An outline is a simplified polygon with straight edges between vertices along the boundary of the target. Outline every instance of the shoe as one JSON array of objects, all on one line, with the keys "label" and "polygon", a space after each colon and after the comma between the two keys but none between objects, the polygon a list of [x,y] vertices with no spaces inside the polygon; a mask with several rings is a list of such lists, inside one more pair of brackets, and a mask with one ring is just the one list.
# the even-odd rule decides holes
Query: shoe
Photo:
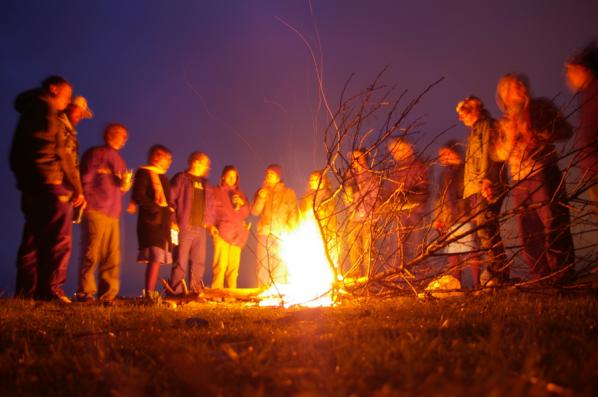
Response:
[{"label": "shoe", "polygon": [[67,305],[72,303],[71,299],[69,299],[66,295],[62,294],[57,294],[53,296],[52,295],[51,301],[53,301],[62,304],[67,304]]},{"label": "shoe", "polygon": [[112,307],[116,305],[116,299],[107,299],[105,300],[100,300],[101,305],[105,307]]},{"label": "shoe", "polygon": [[75,294],[75,298],[76,302],[83,303],[93,303],[95,300],[96,299],[92,296],[81,294]]}]

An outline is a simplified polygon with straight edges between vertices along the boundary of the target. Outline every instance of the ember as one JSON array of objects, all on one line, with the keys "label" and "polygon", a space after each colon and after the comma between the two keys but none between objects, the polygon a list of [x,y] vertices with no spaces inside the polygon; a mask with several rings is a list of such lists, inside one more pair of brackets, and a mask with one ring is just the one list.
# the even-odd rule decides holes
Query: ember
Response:
[{"label": "ember", "polygon": [[280,305],[287,307],[298,305],[312,307],[333,305],[331,291],[334,280],[334,273],[327,259],[323,240],[318,225],[313,217],[309,217],[300,223],[298,227],[281,238],[281,256],[288,269],[288,284],[276,284],[260,295],[266,299],[260,301],[260,306],[275,306]]}]

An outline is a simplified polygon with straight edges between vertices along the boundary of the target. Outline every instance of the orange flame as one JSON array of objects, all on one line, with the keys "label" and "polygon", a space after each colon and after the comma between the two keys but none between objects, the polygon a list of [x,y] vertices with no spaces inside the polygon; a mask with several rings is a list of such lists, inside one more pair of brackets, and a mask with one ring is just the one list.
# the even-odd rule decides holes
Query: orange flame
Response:
[{"label": "orange flame", "polygon": [[288,284],[276,284],[260,295],[266,298],[260,302],[260,306],[275,306],[282,305],[286,307],[297,305],[310,307],[327,306],[333,305],[331,291],[334,280],[334,275],[326,256],[324,243],[318,226],[314,217],[307,217],[292,231],[281,237],[281,257],[288,269]]}]

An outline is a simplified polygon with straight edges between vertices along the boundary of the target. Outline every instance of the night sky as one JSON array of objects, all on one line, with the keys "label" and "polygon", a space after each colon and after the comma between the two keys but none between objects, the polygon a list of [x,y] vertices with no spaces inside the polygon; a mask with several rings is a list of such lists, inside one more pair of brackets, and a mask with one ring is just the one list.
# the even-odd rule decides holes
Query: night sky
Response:
[{"label": "night sky", "polygon": [[[495,83],[502,74],[514,71],[528,74],[534,95],[553,97],[563,106],[571,99],[563,81],[563,62],[572,51],[598,36],[598,1],[511,0],[485,1],[231,1],[110,1],[53,1],[3,0],[0,7],[0,118],[1,127],[0,152],[7,154],[18,116],[13,107],[14,98],[52,73],[62,75],[74,84],[76,94],[84,95],[97,116],[78,125],[81,151],[100,143],[102,129],[110,121],[124,122],[130,133],[129,141],[122,154],[131,169],[145,163],[147,148],[157,142],[172,148],[174,160],[169,176],[185,168],[187,155],[194,150],[206,151],[212,158],[211,182],[216,183],[225,164],[235,164],[240,170],[242,189],[251,197],[260,184],[266,164],[278,161],[286,169],[285,181],[301,195],[309,172],[322,165],[322,131],[327,120],[320,108],[313,60],[302,39],[284,23],[298,29],[313,46],[323,67],[326,97],[336,105],[343,85],[354,72],[350,92],[366,87],[385,66],[389,66],[383,82],[408,90],[411,97],[442,76],[446,79],[424,98],[413,114],[424,117],[423,140],[456,123],[455,102],[472,93],[482,98],[496,117],[498,113],[494,100]],[[15,259],[22,228],[19,198],[7,159],[0,164],[2,182],[0,291],[14,292]],[[136,264],[135,217],[123,215],[122,295],[137,295],[143,287],[143,266]],[[250,286],[255,263],[249,246],[241,266],[240,286]],[[70,295],[76,288],[78,251],[73,252],[66,292]],[[467,130],[458,124],[446,137],[464,138]],[[163,276],[171,269],[163,266]],[[78,244],[77,226],[74,244]]]}]

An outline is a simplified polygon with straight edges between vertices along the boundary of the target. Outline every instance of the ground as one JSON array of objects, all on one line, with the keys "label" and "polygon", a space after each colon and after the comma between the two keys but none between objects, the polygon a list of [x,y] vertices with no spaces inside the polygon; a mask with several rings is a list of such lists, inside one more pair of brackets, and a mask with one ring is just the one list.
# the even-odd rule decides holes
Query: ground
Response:
[{"label": "ground", "polygon": [[509,291],[436,300],[420,300],[410,297],[387,299],[359,299],[331,308],[307,309],[258,308],[236,303],[195,303],[174,309],[128,302],[112,307],[78,304],[68,306],[5,299],[0,301],[0,386],[3,395],[107,395],[128,396],[151,395],[252,396],[415,396],[428,395],[459,396],[598,395],[598,299],[595,293],[563,293],[541,290]]}]

